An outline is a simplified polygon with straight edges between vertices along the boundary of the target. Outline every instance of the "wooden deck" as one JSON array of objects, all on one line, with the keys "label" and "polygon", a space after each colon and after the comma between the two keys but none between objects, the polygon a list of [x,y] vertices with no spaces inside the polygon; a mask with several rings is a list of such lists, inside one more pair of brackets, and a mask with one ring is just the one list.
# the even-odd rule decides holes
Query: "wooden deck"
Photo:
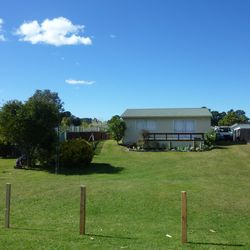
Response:
[{"label": "wooden deck", "polygon": [[204,141],[204,133],[146,133],[148,134],[144,135],[144,140],[147,141]]}]

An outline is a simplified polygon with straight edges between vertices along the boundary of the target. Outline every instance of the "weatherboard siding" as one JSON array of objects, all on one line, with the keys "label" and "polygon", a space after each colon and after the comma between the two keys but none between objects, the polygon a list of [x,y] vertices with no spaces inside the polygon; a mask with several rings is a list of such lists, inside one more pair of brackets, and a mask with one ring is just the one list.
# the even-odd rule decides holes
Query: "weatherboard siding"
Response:
[{"label": "weatherboard siding", "polygon": [[[125,135],[123,141],[126,144],[130,144],[135,143],[140,139],[142,139],[142,134],[143,130],[145,130],[149,132],[162,133],[175,133],[175,127],[174,123],[177,121],[193,121],[194,125],[194,133],[204,133],[209,130],[209,129],[211,125],[211,121],[210,117],[180,117],[178,118],[124,118],[124,120],[126,124],[127,130],[126,128]],[[143,128],[142,124],[148,124]]]}]

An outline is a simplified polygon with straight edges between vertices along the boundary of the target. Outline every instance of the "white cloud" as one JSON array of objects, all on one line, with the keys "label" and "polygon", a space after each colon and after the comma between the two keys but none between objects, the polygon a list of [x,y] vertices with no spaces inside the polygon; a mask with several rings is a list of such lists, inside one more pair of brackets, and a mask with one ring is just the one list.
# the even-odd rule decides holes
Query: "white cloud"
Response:
[{"label": "white cloud", "polygon": [[6,41],[6,39],[4,35],[2,33],[3,29],[2,31],[2,26],[4,22],[3,19],[0,18],[0,41]]},{"label": "white cloud", "polygon": [[68,79],[66,80],[65,81],[65,82],[71,85],[91,85],[95,83],[95,81],[80,80]]},{"label": "white cloud", "polygon": [[19,40],[29,42],[33,44],[41,43],[53,45],[57,46],[68,45],[77,45],[75,44],[91,45],[92,41],[90,37],[85,37],[80,35],[80,33],[83,33],[84,27],[83,25],[74,25],[69,19],[62,17],[57,18],[44,20],[40,25],[37,20],[29,22],[24,22],[15,33],[21,37]]}]

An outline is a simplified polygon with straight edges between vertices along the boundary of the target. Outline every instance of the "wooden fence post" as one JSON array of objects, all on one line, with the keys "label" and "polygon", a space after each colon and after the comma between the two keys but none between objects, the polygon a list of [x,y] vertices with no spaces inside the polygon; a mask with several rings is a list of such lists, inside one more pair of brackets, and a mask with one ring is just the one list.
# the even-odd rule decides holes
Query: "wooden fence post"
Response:
[{"label": "wooden fence post", "polygon": [[181,230],[182,234],[182,243],[187,243],[187,196],[186,191],[182,191],[181,194],[182,207],[181,210],[181,218],[182,226]]},{"label": "wooden fence post", "polygon": [[84,185],[80,186],[80,235],[84,235],[85,234],[85,230],[86,214],[86,186],[82,186]]},{"label": "wooden fence post", "polygon": [[5,216],[5,228],[9,228],[10,226],[10,208],[11,192],[11,185],[12,184],[8,183],[6,185],[6,201]]}]

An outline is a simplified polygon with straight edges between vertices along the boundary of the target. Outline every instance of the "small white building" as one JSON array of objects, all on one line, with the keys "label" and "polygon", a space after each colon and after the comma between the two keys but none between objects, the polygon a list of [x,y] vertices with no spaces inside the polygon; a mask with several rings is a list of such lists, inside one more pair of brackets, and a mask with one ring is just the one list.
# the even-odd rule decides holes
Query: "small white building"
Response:
[{"label": "small white building", "polygon": [[245,123],[241,124],[235,124],[231,126],[231,128],[233,132],[233,141],[239,142],[243,142],[250,143],[250,123]]},{"label": "small white building", "polygon": [[123,140],[123,144],[131,144],[135,143],[142,138],[143,133],[148,132],[148,140],[161,142],[162,143],[170,141],[177,146],[180,145],[186,145],[193,141],[197,140],[202,141],[204,140],[204,135],[209,129],[211,125],[211,119],[212,115],[207,108],[167,108],[163,109],[127,109],[121,116],[125,122],[127,127],[125,133]]}]

